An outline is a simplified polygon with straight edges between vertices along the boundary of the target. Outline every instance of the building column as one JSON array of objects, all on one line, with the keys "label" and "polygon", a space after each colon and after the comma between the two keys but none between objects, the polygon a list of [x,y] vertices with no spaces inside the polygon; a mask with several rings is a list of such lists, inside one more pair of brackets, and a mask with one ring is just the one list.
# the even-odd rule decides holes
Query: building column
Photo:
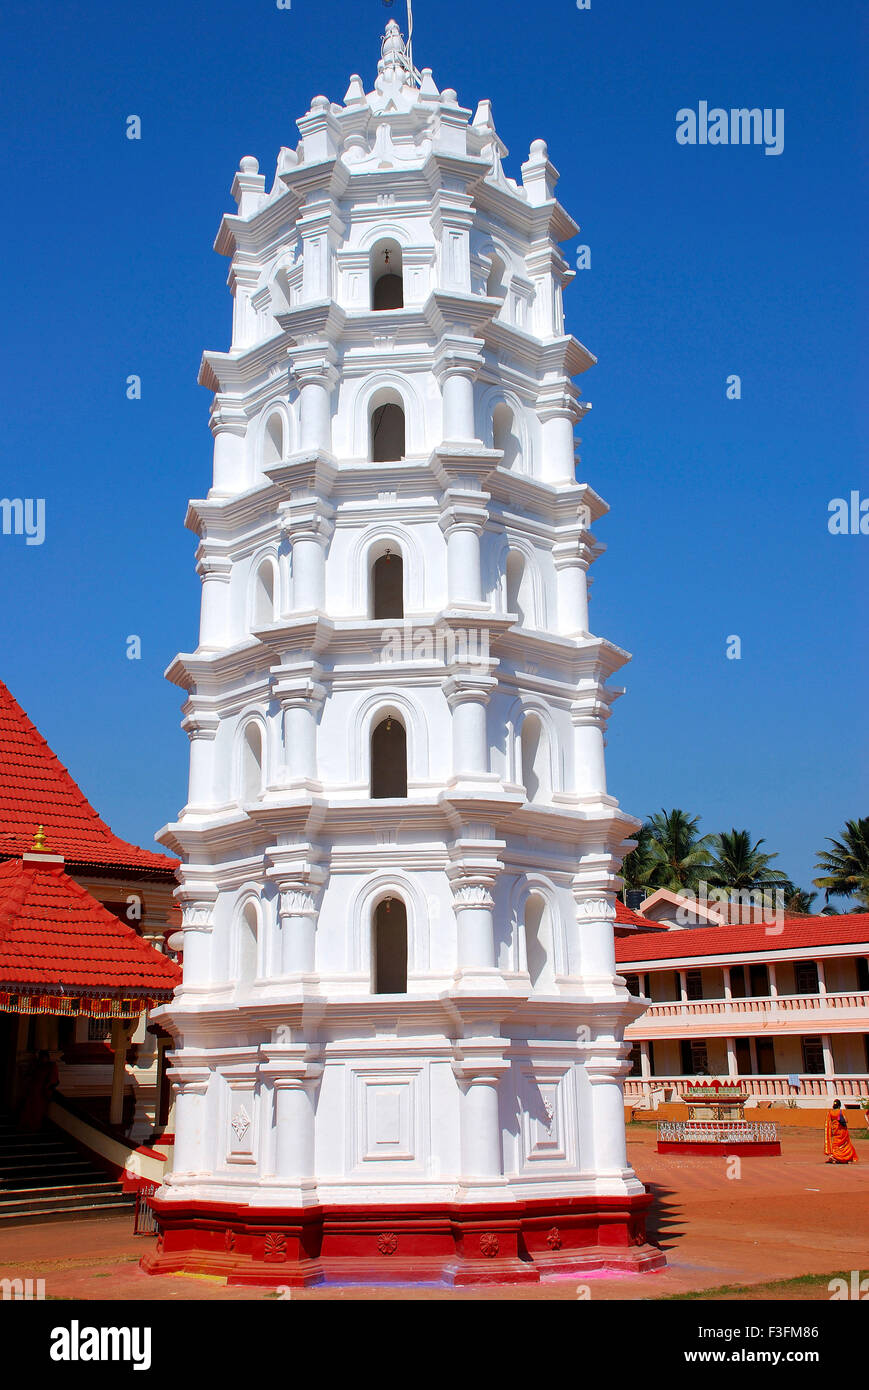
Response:
[{"label": "building column", "polygon": [[206,1109],[206,1099],[210,1075],[209,1068],[187,1066],[173,1062],[170,1074],[175,1095],[175,1141],[173,1159],[173,1176],[196,1174],[204,1171],[206,1165],[204,1153]]},{"label": "building column", "polygon": [[827,990],[826,983],[824,962],[821,960],[817,960],[818,984],[818,991],[821,996],[826,995]]},{"label": "building column", "polygon": [[332,361],[334,350],[330,345],[313,345],[303,358],[301,348],[291,352],[293,374],[299,389],[300,435],[300,448],[303,453],[332,453],[332,392],[339,378]]},{"label": "building column", "polygon": [[472,781],[490,780],[487,707],[491,693],[497,686],[497,679],[486,674],[464,670],[452,673],[443,686],[452,716],[453,762],[453,780]]},{"label": "building column", "polygon": [[312,1186],[315,1174],[316,1091],[323,1073],[323,1066],[316,1051],[306,1043],[274,1042],[261,1048],[265,1061],[260,1068],[260,1075],[271,1081],[274,1094],[275,1135],[274,1176],[294,1185]]},{"label": "building column", "polygon": [[678,973],[680,993],[680,1000],[684,1003],[688,1001],[687,984],[687,973],[684,969],[680,969],[677,973]]},{"label": "building column", "polygon": [[505,844],[501,841],[468,841],[456,841],[450,850],[451,862],[447,869],[450,882],[457,925],[457,974],[460,987],[471,990],[479,988],[489,992],[506,988],[497,967],[493,888],[502,866],[499,855]]},{"label": "building column", "polygon": [[278,881],[280,896],[279,912],[281,949],[280,953],[281,971],[283,975],[308,975],[314,973],[316,966],[316,928],[319,892],[324,878],[322,871],[312,870],[311,876],[299,879]]},{"label": "building column", "polygon": [[322,611],[325,604],[325,563],[326,553],[333,530],[333,508],[316,499],[310,498],[296,503],[289,503],[284,510],[283,530],[287,533],[292,549],[292,610],[294,614]]},{"label": "building column", "polygon": [[821,1039],[823,1051],[826,1094],[834,1096],[836,1091],[835,1069],[833,1053],[832,1040],[831,1035],[822,1035]]},{"label": "building column", "polygon": [[122,1128],[126,1072],[126,1064],[130,1034],[130,1029],[126,1020],[113,1017],[111,1025],[111,1047],[113,1054],[113,1068],[111,1088],[109,1120],[110,1127]]},{"label": "building column", "polygon": [[574,791],[581,798],[597,798],[606,795],[605,740],[605,727],[610,714],[610,704],[596,691],[581,696],[571,704],[571,717],[574,727]]},{"label": "building column", "polygon": [[211,957],[214,906],[217,896],[217,888],[210,893],[197,886],[183,887],[175,892],[182,911],[183,955],[183,985],[199,987],[208,984],[212,978]]},{"label": "building column", "polygon": [[728,1078],[738,1078],[738,1069],[735,1038],[730,1037],[726,1038]]},{"label": "building column", "polygon": [[584,411],[577,403],[578,391],[567,378],[546,387],[538,397],[536,411],[541,422],[542,436],[543,480],[549,484],[562,485],[575,482],[575,448],[574,425]]},{"label": "building column", "polygon": [[190,743],[190,754],[188,788],[188,808],[210,807],[213,803],[215,794],[214,777],[214,743],[220,723],[219,717],[215,714],[192,708],[189,701],[186,707],[189,711],[183,720],[181,727],[187,733]]},{"label": "building column", "polygon": [[750,1057],[752,1072],[753,1075],[758,1075],[758,1064],[756,1042],[755,1037],[749,1038]]},{"label": "building column", "polygon": [[217,394],[212,405],[210,425],[214,439],[213,468],[213,488],[217,494],[230,495],[244,490],[247,482],[246,449],[247,416],[237,402]]},{"label": "building column", "polygon": [[504,1056],[506,1041],[495,1037],[463,1038],[457,1043],[453,1071],[461,1090],[460,1117],[461,1177],[464,1185],[502,1184],[502,1147],[498,1087],[502,1076],[510,1067]]},{"label": "building column", "polygon": [[202,583],[200,621],[199,647],[212,650],[220,649],[230,643],[229,610],[230,583],[232,566],[229,558],[207,554],[200,545],[196,569]]},{"label": "building column", "polygon": [[591,1110],[591,1129],[595,1176],[623,1176],[628,1167],[625,1132],[623,1083],[629,1064],[619,1056],[621,1045],[591,1043],[590,1048],[592,1054],[584,1065],[590,1082]]},{"label": "building column", "polygon": [[489,516],[485,505],[489,494],[479,494],[479,502],[450,503],[441,514],[439,524],[447,542],[448,602],[450,607],[483,607],[480,540]]},{"label": "building column", "polygon": [[729,966],[722,967],[724,994],[724,999],[729,1002],[732,1002],[732,987],[731,970]]},{"label": "building column", "polygon": [[587,635],[589,631],[588,579],[587,573],[592,557],[591,549],[583,543],[572,540],[555,544],[552,553],[556,571],[557,593],[558,631],[561,635]]},{"label": "building column", "polygon": [[776,968],[775,962],[767,962],[769,986],[769,995],[771,999],[778,999]]},{"label": "building column", "polygon": [[317,681],[321,669],[313,664],[308,673],[293,680],[280,680],[274,684],[274,696],[280,703],[282,713],[283,785],[309,788],[318,784],[317,737],[318,720],[326,695],[325,687]]}]

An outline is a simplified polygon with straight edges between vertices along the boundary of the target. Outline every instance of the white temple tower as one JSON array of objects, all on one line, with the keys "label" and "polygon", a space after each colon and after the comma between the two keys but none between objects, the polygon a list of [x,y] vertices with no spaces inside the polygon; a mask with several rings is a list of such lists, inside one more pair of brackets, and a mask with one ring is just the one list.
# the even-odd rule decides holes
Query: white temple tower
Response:
[{"label": "white temple tower", "polygon": [[578,229],[553,196],[558,174],[537,139],[516,183],[505,174],[489,101],[472,112],[411,67],[396,23],[388,23],[373,93],[354,75],[341,105],[319,95],[299,122],[299,147],[281,149],[270,191],[253,158],[242,159],[216,245],[229,259],[234,311],[230,352],[205,354],[200,381],[213,391],[214,479],[207,498],[189,505],[203,587],[199,647],[177,658],[168,675],[188,692],[184,725],[191,739],[189,803],[160,839],[183,858],[184,984],[159,1017],[175,1038],[176,1138],[174,1170],[156,1200],[163,1233],[149,1269],[206,1269],[239,1280],[288,1284],[338,1278],[499,1282],[563,1275],[606,1264],[646,1270],[664,1262],[643,1236],[647,1196],[625,1158],[623,1029],[641,1011],[614,968],[614,898],[625,841],[636,824],[606,791],[603,732],[617,691],[606,684],[628,654],[588,630],[587,569],[602,549],[588,528],[607,506],[575,473],[574,425],[585,411],[572,380],[595,360],[563,327],[562,289],[573,277],[558,246]]}]

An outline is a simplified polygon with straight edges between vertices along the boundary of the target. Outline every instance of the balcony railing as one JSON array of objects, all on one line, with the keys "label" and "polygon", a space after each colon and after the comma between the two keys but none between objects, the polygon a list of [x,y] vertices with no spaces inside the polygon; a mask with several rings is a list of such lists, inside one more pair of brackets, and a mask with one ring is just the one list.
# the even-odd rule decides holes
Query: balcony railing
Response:
[{"label": "balcony railing", "polygon": [[[869,1075],[829,1076],[814,1074],[799,1074],[799,1087],[791,1086],[788,1075],[770,1075],[740,1075],[737,1079],[749,1096],[761,1099],[783,1098],[800,1100],[809,1097],[838,1097],[842,1099],[858,1099],[869,1096]],[[629,1103],[647,1098],[654,1092],[665,1092],[663,1099],[680,1100],[682,1090],[690,1083],[697,1084],[697,1076],[652,1076],[647,1078],[632,1076],[626,1078],[624,1085],[625,1100]]]},{"label": "balcony railing", "polygon": [[795,1016],[826,1011],[865,1013],[869,1023],[869,992],[857,992],[741,997],[729,999],[688,1000],[652,1002],[641,1017],[646,1022],[666,1018],[697,1019],[723,1018],[750,1015],[759,1015],[766,1018],[777,1015]]}]

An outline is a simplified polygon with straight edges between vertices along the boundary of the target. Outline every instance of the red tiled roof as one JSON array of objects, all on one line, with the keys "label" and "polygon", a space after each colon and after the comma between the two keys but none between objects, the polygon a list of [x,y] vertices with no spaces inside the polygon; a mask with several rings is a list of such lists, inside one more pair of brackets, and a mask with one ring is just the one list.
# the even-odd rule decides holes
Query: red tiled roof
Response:
[{"label": "red tiled roof", "polygon": [[0,864],[0,989],[23,986],[80,991],[108,996],[144,993],[154,997],[167,996],[181,980],[180,968],[139,936],[135,929],[115,916],[65,873],[62,862],[29,857]]},{"label": "red tiled roof", "polygon": [[632,926],[647,932],[661,930],[661,924],[630,909],[621,899],[616,898],[615,904],[616,914],[615,921],[617,925]]},{"label": "red tiled roof", "polygon": [[640,940],[635,936],[618,938],[615,943],[616,959],[619,964],[678,958],[737,955],[758,952],[766,953],[836,945],[869,943],[869,913],[832,916],[806,916],[786,918],[781,932],[777,933],[761,923],[677,929],[646,935]]},{"label": "red tiled roof", "polygon": [[19,856],[30,849],[38,823],[44,825],[47,850],[63,855],[68,863],[118,867],[150,873],[159,870],[171,875],[178,862],[164,855],[139,848],[115,836],[93,808],[6,686],[0,681],[0,859]]}]

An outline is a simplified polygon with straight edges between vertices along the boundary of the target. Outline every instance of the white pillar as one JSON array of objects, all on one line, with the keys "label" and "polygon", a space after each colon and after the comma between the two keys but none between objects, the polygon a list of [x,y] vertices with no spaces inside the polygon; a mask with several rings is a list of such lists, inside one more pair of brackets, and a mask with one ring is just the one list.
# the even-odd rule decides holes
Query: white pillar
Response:
[{"label": "white pillar", "polygon": [[590,1084],[592,1119],[591,1128],[596,1176],[622,1175],[628,1166],[626,1150],[623,1082],[628,1064],[615,1055],[591,1056],[585,1065]]},{"label": "white pillar", "polygon": [[216,403],[216,407],[212,414],[211,425],[214,436],[213,471],[213,487],[215,492],[221,494],[232,494],[243,490],[247,482],[246,451],[246,420],[242,411],[240,420]]},{"label": "white pillar", "polygon": [[295,614],[322,611],[325,604],[325,556],[333,530],[331,509],[316,501],[288,505],[284,528],[291,542],[293,585],[292,609]]},{"label": "white pillar", "polygon": [[318,771],[317,746],[317,731],[319,715],[325,698],[325,688],[315,680],[320,668],[315,668],[313,675],[295,681],[277,682],[274,687],[274,694],[280,702],[283,714],[282,735],[284,771],[283,775],[284,785],[310,784],[317,781]]},{"label": "white pillar", "polygon": [[316,923],[318,912],[315,894],[308,882],[299,881],[279,883],[280,895],[281,971],[286,975],[301,975],[314,973],[315,968],[316,946]]},{"label": "white pillar", "polygon": [[769,991],[771,999],[776,999],[778,996],[776,970],[776,966],[774,962],[768,962]]},{"label": "white pillar", "polygon": [[220,721],[216,715],[193,709],[182,722],[182,727],[188,735],[190,742],[190,755],[188,789],[188,807],[205,807],[213,804],[215,791],[214,782],[214,744]]},{"label": "white pillar", "polygon": [[173,1064],[170,1074],[175,1094],[175,1141],[173,1155],[173,1175],[200,1173],[205,1167],[204,1147],[205,1131],[205,1108],[209,1077],[209,1069],[179,1066]]},{"label": "white pillar", "polygon": [[498,1088],[502,1076],[509,1066],[503,1055],[503,1041],[492,1038],[462,1039],[456,1046],[456,1059],[453,1064],[453,1070],[462,1091],[460,1110],[460,1138],[462,1179],[475,1185],[502,1182],[502,1148]]},{"label": "white pillar", "polygon": [[554,546],[552,554],[556,570],[558,610],[558,632],[564,635],[584,635],[589,633],[588,583],[587,572],[591,557],[591,553],[588,547],[569,542]]},{"label": "white pillar", "polygon": [[682,1003],[687,1002],[688,997],[687,990],[686,970],[682,969],[678,971],[680,991],[680,999]]},{"label": "white pillar", "polygon": [[452,714],[453,758],[453,776],[486,779],[489,775],[489,747],[487,717],[487,706],[491,692],[497,685],[496,678],[463,670],[450,676],[443,687]]},{"label": "white pillar", "polygon": [[726,1038],[728,1078],[738,1078],[738,1069],[735,1039],[731,1037]]},{"label": "white pillar", "polygon": [[307,378],[302,384],[300,394],[300,441],[302,451],[309,452],[323,451],[331,453],[331,393],[327,378]]},{"label": "white pillar", "polygon": [[200,648],[217,649],[227,645],[231,639],[229,613],[231,562],[223,557],[201,553],[196,568],[202,582],[199,643]]},{"label": "white pillar", "polygon": [[610,713],[609,704],[592,693],[578,698],[571,707],[571,716],[574,727],[574,790],[578,797],[598,797],[606,795],[607,784],[605,762],[605,726]]},{"label": "white pillar", "polygon": [[480,493],[480,501],[449,505],[441,516],[439,523],[447,542],[448,598],[451,607],[479,606],[483,604],[480,541],[488,515],[485,505],[489,495]]},{"label": "white pillar", "polygon": [[828,1095],[835,1095],[836,1088],[835,1075],[835,1069],[831,1035],[821,1035],[824,1063],[825,1086]]},{"label": "white pillar", "polygon": [[474,400],[474,372],[451,371],[442,378],[443,428],[443,436],[445,441],[470,442],[476,439]]},{"label": "white pillar", "polygon": [[730,967],[726,966],[722,968],[724,991],[724,999],[727,1001],[732,1001],[732,989],[731,972]]},{"label": "white pillar", "polygon": [[275,1112],[276,1134],[275,1167],[276,1176],[294,1182],[302,1182],[313,1179],[315,1171],[315,1090],[322,1072],[322,1065],[302,1061],[281,1063],[279,1046],[268,1050],[272,1060],[264,1070],[274,1071]]},{"label": "white pillar", "polygon": [[818,986],[819,995],[825,995],[827,991],[826,983],[824,962],[821,960],[817,960]]}]

